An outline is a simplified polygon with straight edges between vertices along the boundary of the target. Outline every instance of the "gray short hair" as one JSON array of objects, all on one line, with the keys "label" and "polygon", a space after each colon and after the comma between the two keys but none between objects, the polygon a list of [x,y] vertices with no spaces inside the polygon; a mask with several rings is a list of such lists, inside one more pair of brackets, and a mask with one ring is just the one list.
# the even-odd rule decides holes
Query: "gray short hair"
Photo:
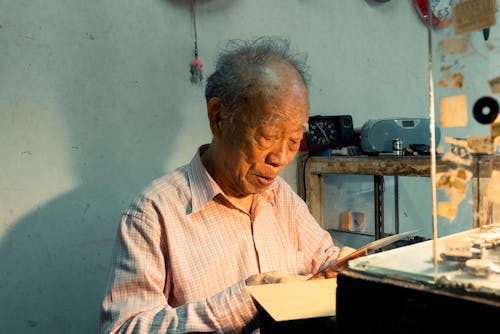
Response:
[{"label": "gray short hair", "polygon": [[207,102],[214,97],[219,98],[229,111],[233,112],[246,101],[248,96],[256,92],[260,87],[259,83],[262,78],[263,69],[268,65],[278,61],[282,61],[288,63],[295,68],[307,88],[309,82],[309,78],[307,62],[307,56],[304,54],[291,52],[289,40],[279,37],[264,36],[256,39],[247,41],[239,39],[230,40],[225,47],[220,53],[216,65],[215,71],[208,77],[205,91],[205,95]]}]

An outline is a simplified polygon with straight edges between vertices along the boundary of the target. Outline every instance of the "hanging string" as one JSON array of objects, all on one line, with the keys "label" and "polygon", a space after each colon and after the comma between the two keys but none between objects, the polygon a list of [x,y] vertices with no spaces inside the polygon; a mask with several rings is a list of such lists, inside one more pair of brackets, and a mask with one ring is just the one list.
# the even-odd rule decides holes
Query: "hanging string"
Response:
[{"label": "hanging string", "polygon": [[192,26],[194,34],[194,42],[193,57],[189,63],[190,69],[191,78],[190,79],[193,84],[201,84],[203,77],[203,65],[202,61],[198,57],[198,39],[197,35],[196,14],[195,8],[196,0],[191,0],[191,8]]}]

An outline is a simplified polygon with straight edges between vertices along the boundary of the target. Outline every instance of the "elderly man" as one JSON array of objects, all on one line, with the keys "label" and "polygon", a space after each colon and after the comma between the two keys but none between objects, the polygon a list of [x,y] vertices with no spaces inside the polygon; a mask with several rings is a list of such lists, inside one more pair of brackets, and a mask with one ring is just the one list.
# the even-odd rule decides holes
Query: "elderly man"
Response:
[{"label": "elderly man", "polygon": [[102,304],[100,327],[102,333],[176,333],[209,332],[224,333],[259,332],[257,309],[246,287],[253,284],[266,284],[298,279],[305,280],[317,273],[316,278],[335,275],[335,262],[341,250],[333,244],[330,234],[319,226],[303,201],[279,175],[283,168],[294,159],[307,126],[309,111],[307,80],[303,58],[290,53],[287,40],[266,37],[251,41],[231,41],[228,48],[219,56],[215,71],[207,80],[206,95],[208,119],[213,138],[210,144],[201,145],[189,163],[158,179],[135,200],[125,213],[119,226],[108,288]]}]

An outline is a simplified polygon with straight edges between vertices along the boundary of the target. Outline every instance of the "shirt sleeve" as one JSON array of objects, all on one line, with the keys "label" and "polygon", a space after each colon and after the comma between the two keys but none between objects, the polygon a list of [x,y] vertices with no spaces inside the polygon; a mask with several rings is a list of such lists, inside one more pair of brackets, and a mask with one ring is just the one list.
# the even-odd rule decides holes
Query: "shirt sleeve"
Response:
[{"label": "shirt sleeve", "polygon": [[166,280],[168,271],[166,267],[160,228],[153,224],[148,224],[148,217],[136,211],[129,211],[123,218],[118,231],[115,248],[113,253],[108,287],[102,303],[100,318],[100,333],[187,333],[200,332],[227,333],[249,331],[248,327],[253,325],[257,312],[251,296],[246,289],[244,280],[236,283],[215,295],[194,300],[174,308],[168,304],[168,297],[171,289]]}]

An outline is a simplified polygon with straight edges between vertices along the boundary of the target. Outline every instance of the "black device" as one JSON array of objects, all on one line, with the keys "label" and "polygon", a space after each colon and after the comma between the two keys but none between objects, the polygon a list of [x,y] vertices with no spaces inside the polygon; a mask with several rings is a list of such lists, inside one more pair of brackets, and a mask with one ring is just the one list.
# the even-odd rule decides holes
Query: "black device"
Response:
[{"label": "black device", "polygon": [[305,135],[305,145],[302,145],[302,149],[315,152],[320,151],[351,146],[356,145],[357,141],[357,137],[353,127],[352,117],[349,115],[332,115],[326,116],[318,115],[316,116],[310,116],[308,121],[309,129]]}]

